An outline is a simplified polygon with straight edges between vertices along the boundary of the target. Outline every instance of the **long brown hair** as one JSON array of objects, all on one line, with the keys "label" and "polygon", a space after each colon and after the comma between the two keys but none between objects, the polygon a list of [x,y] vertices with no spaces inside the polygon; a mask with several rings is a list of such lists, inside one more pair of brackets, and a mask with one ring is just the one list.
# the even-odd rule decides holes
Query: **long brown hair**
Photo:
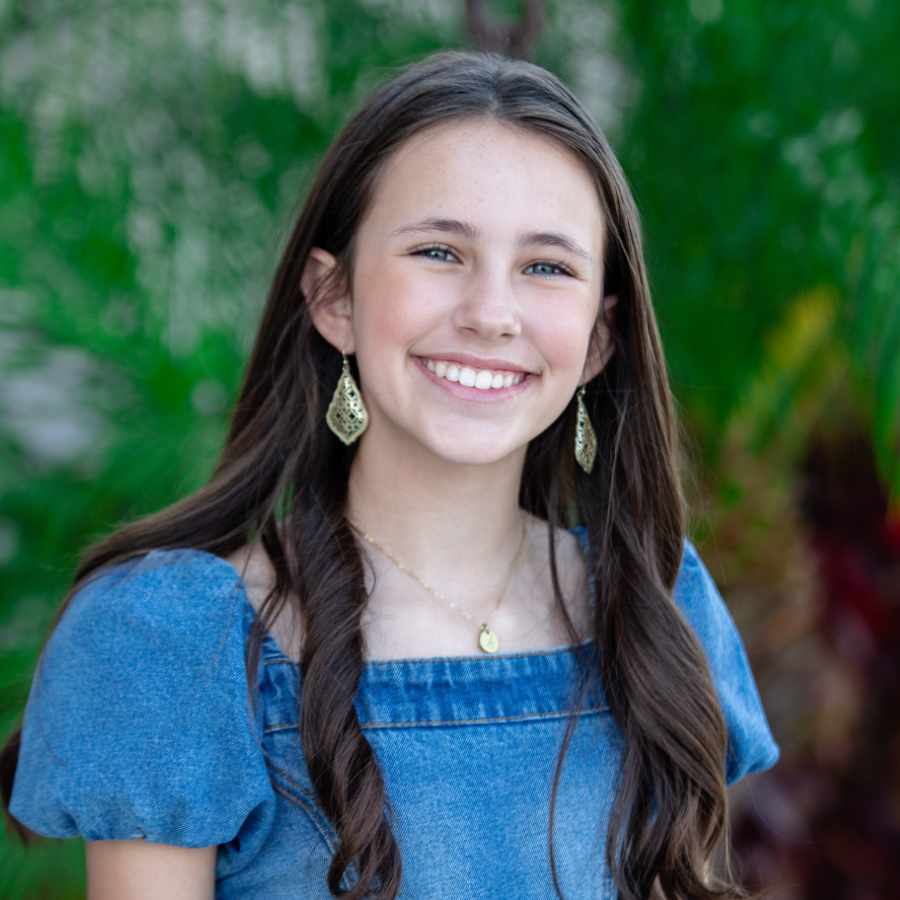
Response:
[{"label": "long brown hair", "polygon": [[[484,115],[554,139],[579,157],[594,179],[606,222],[603,294],[618,294],[611,361],[587,387],[586,402],[600,445],[591,475],[578,468],[573,454],[575,402],[528,446],[520,490],[520,506],[546,521],[553,591],[574,640],[578,640],[561,595],[554,543],[556,529],[581,521],[587,529],[597,602],[592,636],[602,651],[590,675],[599,681],[625,740],[620,778],[605,849],[621,898],[643,900],[657,889],[666,898],[747,897],[730,872],[725,774],[726,729],[702,648],[671,598],[682,557],[686,512],[681,483],[682,433],[674,410],[642,252],[639,217],[627,181],[607,141],[580,102],[558,78],[537,65],[491,53],[445,50],[407,66],[372,92],[326,152],[275,274],[221,456],[207,485],[156,513],[124,525],[83,551],[72,586],[53,621],[54,628],[80,583],[100,568],[157,548],[192,547],[225,557],[259,538],[275,572],[275,584],[261,606],[246,647],[249,683],[254,685],[262,639],[286,604],[295,604],[303,635],[299,736],[317,797],[340,839],[326,878],[334,896],[347,868],[356,868],[358,879],[346,896],[394,898],[400,887],[401,857],[386,816],[385,786],[376,758],[359,724],[353,703],[365,656],[360,620],[367,601],[362,552],[344,514],[349,472],[357,445],[341,445],[325,426],[326,408],[340,372],[341,357],[314,328],[309,311],[333,286],[353,284],[354,237],[384,162],[404,141],[431,124]],[[301,274],[312,246],[322,247],[339,259],[334,278],[311,298],[301,295]],[[4,805],[9,805],[20,741],[20,728],[7,740],[0,759]],[[555,890],[561,895],[552,842],[556,792],[575,717],[571,716],[556,766],[547,835]],[[704,871],[722,842],[725,869],[715,881]],[[11,818],[7,816],[23,840],[30,834]]]}]

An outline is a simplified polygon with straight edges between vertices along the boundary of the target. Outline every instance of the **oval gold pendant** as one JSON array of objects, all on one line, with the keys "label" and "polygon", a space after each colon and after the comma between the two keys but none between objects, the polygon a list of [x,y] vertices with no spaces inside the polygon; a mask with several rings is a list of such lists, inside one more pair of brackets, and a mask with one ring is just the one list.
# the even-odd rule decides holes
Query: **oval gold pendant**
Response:
[{"label": "oval gold pendant", "polygon": [[499,642],[495,633],[485,624],[481,625],[479,636],[479,644],[482,650],[489,653],[495,653],[499,646]]}]

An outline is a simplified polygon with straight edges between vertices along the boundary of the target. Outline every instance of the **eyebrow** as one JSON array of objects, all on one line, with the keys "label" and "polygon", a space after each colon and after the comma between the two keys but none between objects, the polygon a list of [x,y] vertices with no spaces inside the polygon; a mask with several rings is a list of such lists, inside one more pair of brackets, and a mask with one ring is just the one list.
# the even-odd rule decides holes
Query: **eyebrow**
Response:
[{"label": "eyebrow", "polygon": [[[480,230],[471,223],[455,219],[431,217],[408,225],[401,226],[391,232],[392,236],[421,231],[436,231],[459,234],[473,240],[480,236]],[[518,246],[540,245],[562,248],[593,263],[593,256],[573,239],[559,232],[547,231],[533,231],[520,234],[517,241]]]}]

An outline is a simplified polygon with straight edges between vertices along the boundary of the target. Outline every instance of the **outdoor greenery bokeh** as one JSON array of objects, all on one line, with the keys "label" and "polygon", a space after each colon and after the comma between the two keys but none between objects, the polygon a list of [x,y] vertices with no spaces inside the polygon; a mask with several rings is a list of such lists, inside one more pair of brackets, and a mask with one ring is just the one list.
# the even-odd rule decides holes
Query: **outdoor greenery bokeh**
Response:
[{"label": "outdoor greenery bokeh", "polygon": [[[0,683],[4,735],[20,719],[38,649],[83,547],[126,520],[159,509],[202,484],[211,472],[279,252],[319,157],[361,96],[396,67],[439,48],[470,46],[462,0],[243,0],[112,4],[8,1],[0,6]],[[803,755],[815,741],[816,724],[796,713],[814,695],[784,675],[810,672],[803,652],[815,619],[815,579],[795,491],[797,472],[813,441],[847,431],[867,439],[879,485],[895,499],[885,529],[900,520],[900,178],[900,140],[895,122],[900,80],[900,5],[883,0],[759,3],[550,0],[533,59],[560,75],[588,103],[623,164],[641,211],[653,295],[678,406],[691,438],[693,531],[744,633],[781,749]],[[9,836],[0,845],[0,894],[12,897],[75,897],[83,894],[83,846],[74,840],[22,853]],[[519,3],[490,4],[496,15],[517,15]]]}]

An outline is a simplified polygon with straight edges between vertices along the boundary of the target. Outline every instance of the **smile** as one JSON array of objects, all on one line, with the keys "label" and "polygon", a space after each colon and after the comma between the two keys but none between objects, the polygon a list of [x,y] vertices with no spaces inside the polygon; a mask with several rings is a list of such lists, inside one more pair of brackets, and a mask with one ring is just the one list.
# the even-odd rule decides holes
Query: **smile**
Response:
[{"label": "smile", "polygon": [[417,367],[423,372],[428,379],[452,395],[464,399],[488,403],[508,399],[517,395],[528,388],[538,375],[531,373],[479,370],[443,361],[414,356]]}]

